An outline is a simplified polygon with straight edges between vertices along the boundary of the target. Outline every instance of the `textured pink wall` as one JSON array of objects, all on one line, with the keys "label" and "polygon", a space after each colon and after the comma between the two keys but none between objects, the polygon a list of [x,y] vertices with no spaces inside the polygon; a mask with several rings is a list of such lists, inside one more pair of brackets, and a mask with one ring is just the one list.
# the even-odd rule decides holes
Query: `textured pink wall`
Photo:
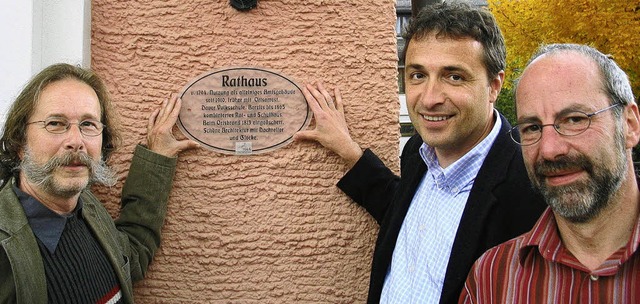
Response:
[{"label": "textured pink wall", "polygon": [[[163,234],[163,243],[144,281],[136,285],[136,301],[142,303],[360,303],[366,299],[371,256],[378,227],[366,213],[334,186],[346,169],[338,157],[316,143],[294,143],[274,152],[253,156],[229,156],[202,150],[185,153],[180,159]],[[322,79],[330,87],[339,86],[344,94],[346,115],[353,136],[364,147],[372,147],[395,172],[398,167],[398,112],[394,0],[260,0],[258,8],[248,12],[239,12],[231,7],[228,0],[93,0],[92,27],[92,66],[107,82],[121,119],[124,143],[111,162],[121,175],[121,182],[111,189],[97,188],[96,192],[113,214],[117,215],[119,193],[128,168],[134,146],[145,138],[147,114],[163,99],[203,72],[227,66],[255,66],[273,69],[301,83]]]}]

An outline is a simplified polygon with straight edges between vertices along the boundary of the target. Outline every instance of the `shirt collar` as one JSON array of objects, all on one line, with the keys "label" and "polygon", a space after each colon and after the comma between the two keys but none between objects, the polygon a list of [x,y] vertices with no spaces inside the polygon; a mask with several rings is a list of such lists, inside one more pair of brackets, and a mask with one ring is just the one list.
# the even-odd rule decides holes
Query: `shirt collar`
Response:
[{"label": "shirt collar", "polygon": [[458,190],[456,192],[471,188],[475,178],[500,131],[502,124],[499,113],[494,108],[494,116],[495,122],[493,127],[489,134],[479,143],[468,152],[445,169],[441,167],[437,158],[434,148],[423,142],[419,150],[420,155],[428,169],[428,174],[431,174],[437,184],[445,185],[449,188]]},{"label": "shirt collar", "polygon": [[17,185],[13,183],[13,189],[17,196],[23,208],[29,224],[34,234],[44,245],[50,253],[54,253],[64,230],[64,228],[68,220],[76,215],[81,216],[81,212],[83,205],[82,201],[79,197],[77,207],[69,215],[60,215],[48,208],[32,196],[19,189]]},{"label": "shirt collar", "polygon": [[538,247],[540,252],[546,260],[557,260],[557,257],[562,249],[563,249],[561,240],[557,231],[557,226],[554,215],[550,207],[547,208],[529,232],[525,233],[523,245],[520,251],[520,255],[521,263],[523,263],[527,253],[535,247]]},{"label": "shirt collar", "polygon": [[[572,267],[581,269],[586,272],[591,272],[583,266],[563,244],[558,231],[556,220],[551,208],[547,208],[535,225],[532,230],[524,234],[524,240],[523,245],[519,252],[520,264],[524,263],[529,253],[537,248],[540,255],[546,260],[566,264]],[[632,235],[626,245],[611,255],[596,271],[602,275],[613,275],[620,265],[626,262],[638,249],[640,245],[640,217],[636,222]]]}]

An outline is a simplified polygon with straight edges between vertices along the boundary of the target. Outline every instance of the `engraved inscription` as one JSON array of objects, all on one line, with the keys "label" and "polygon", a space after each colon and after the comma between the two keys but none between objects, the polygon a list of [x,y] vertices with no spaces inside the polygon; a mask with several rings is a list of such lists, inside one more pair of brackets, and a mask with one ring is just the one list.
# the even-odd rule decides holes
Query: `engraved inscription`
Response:
[{"label": "engraved inscription", "polygon": [[292,141],[293,134],[307,127],[311,118],[311,114],[300,88],[293,81],[273,71],[250,67],[241,67],[216,70],[204,74],[185,86],[181,94],[183,102],[178,123],[180,128],[186,136],[214,151],[229,154],[245,155],[268,152],[284,146]]}]

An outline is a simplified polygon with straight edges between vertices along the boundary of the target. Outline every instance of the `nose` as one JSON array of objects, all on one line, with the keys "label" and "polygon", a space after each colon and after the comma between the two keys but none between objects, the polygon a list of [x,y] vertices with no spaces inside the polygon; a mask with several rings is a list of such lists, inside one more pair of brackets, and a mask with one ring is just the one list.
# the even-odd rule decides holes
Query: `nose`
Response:
[{"label": "nose", "polygon": [[547,160],[553,160],[560,156],[565,156],[568,152],[568,144],[565,137],[561,135],[555,130],[553,125],[546,125],[542,129],[541,138],[537,144],[540,157]]},{"label": "nose", "polygon": [[441,103],[445,100],[441,84],[436,79],[432,78],[427,81],[425,81],[423,85],[420,89],[421,90],[420,95],[420,102],[426,109],[431,108]]},{"label": "nose", "polygon": [[67,150],[78,151],[83,151],[85,148],[84,140],[84,136],[81,132],[78,124],[69,124],[69,128],[65,134],[67,135],[65,141],[65,147]]}]

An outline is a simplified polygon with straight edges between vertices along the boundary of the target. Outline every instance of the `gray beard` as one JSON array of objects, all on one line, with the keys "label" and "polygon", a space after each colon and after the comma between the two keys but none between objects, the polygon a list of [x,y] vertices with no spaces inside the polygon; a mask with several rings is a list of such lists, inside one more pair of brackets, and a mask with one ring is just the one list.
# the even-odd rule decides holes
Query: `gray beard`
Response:
[{"label": "gray beard", "polygon": [[[591,161],[584,155],[564,157],[555,161],[541,161],[535,164],[535,173],[529,175],[534,187],[542,194],[548,204],[556,214],[574,223],[585,223],[595,218],[609,205],[611,200],[625,179],[625,173],[628,167],[625,157],[625,151],[624,142],[621,136],[616,136],[616,162],[611,170],[601,163],[595,163]],[[562,187],[548,187],[544,182],[544,173],[565,168],[583,168],[591,178],[586,181]]]},{"label": "gray beard", "polygon": [[[41,165],[36,162],[30,150],[26,149],[24,157],[19,166],[20,170],[29,181],[41,187],[45,191],[52,194],[64,197],[69,197],[76,195],[89,186],[95,183],[111,186],[115,185],[116,181],[115,173],[109,168],[103,160],[96,161],[85,153],[81,152],[68,152],[60,156],[55,156],[48,160],[45,164]],[[84,185],[68,186],[62,186],[55,181],[53,174],[54,171],[62,166],[69,164],[74,161],[79,161],[89,168],[89,179]]]}]

